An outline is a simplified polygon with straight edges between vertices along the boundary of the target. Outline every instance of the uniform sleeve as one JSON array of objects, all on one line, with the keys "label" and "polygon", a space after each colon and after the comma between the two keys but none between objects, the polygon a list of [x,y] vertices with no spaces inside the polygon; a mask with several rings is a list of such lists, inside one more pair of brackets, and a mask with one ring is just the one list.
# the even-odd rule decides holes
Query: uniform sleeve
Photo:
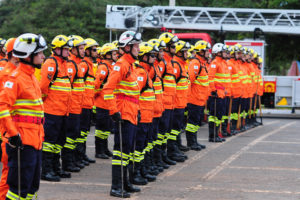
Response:
[{"label": "uniform sleeve", "polygon": [[13,78],[10,78],[5,82],[3,90],[0,93],[0,117],[1,123],[5,128],[7,132],[7,137],[11,137],[17,135],[18,133],[17,129],[14,124],[11,117],[10,112],[11,108],[14,104],[17,98],[18,94],[19,91],[23,91],[18,87],[17,80]]},{"label": "uniform sleeve", "polygon": [[135,70],[137,77],[137,81],[140,89],[144,88],[146,84],[147,80],[147,75],[144,69],[139,68],[135,69]]},{"label": "uniform sleeve", "polygon": [[192,83],[194,82],[196,78],[196,74],[198,73],[197,68],[199,71],[200,65],[194,61],[192,61],[189,63],[188,72],[190,80],[191,84]]},{"label": "uniform sleeve", "polygon": [[71,84],[72,84],[76,75],[76,69],[73,63],[71,62],[67,62],[66,67],[67,67],[67,71],[71,78],[70,79]]},{"label": "uniform sleeve", "polygon": [[111,112],[109,113],[113,114],[117,112],[119,112],[116,105],[116,100],[113,93],[118,83],[120,83],[120,82],[127,72],[129,70],[124,66],[122,66],[121,63],[117,63],[113,66],[113,70],[111,72],[109,77],[108,78],[107,82],[104,86],[102,91],[103,91],[104,96],[104,100],[107,102],[111,109],[110,108]]},{"label": "uniform sleeve", "polygon": [[48,59],[43,65],[41,69],[41,75],[40,86],[42,94],[42,97],[46,97],[47,96],[50,82],[52,81],[56,70],[56,64],[54,60],[50,59]]},{"label": "uniform sleeve", "polygon": [[208,75],[209,77],[209,81],[210,91],[216,91],[215,84],[214,85],[214,80],[216,72],[217,67],[215,63],[213,62],[212,62],[209,68]]}]

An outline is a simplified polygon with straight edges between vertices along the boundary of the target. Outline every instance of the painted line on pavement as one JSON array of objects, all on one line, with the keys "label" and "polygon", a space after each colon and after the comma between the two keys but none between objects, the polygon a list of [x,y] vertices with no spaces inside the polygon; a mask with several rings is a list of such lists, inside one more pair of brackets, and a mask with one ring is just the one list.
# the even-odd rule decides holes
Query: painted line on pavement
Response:
[{"label": "painted line on pavement", "polygon": [[291,153],[277,152],[254,152],[250,151],[252,152],[244,152],[247,154],[262,154],[273,155],[277,155],[292,156],[300,156],[300,154],[296,153]]},{"label": "painted line on pavement", "polygon": [[[277,129],[263,135],[253,141],[238,151],[223,162],[214,169],[209,172],[205,175],[204,175],[202,179],[205,180],[209,180],[213,178],[226,167],[235,160],[242,154],[261,141],[266,138],[284,129],[289,126],[297,122],[291,122]],[[275,121],[274,122],[275,124]]]},{"label": "painted line on pavement", "polygon": [[194,156],[188,159],[188,160],[181,164],[182,163],[177,164],[172,170],[167,170],[167,172],[162,174],[158,177],[158,180],[162,180],[166,177],[172,176],[173,175],[177,173],[184,168],[190,165],[194,162],[198,160],[208,154],[209,152],[214,150],[232,140],[237,138],[242,135],[247,134],[248,134],[253,131],[257,131],[257,130],[267,126],[275,123],[279,121],[275,120],[265,124],[264,126],[260,126],[246,131],[238,134],[237,136],[229,137],[231,138],[226,138],[226,142],[218,143],[214,143],[210,146],[204,150],[202,150]]},{"label": "painted line on pavement", "polygon": [[228,168],[233,169],[238,169],[253,170],[260,170],[275,171],[292,171],[299,172],[300,170],[300,168],[289,168],[273,167],[252,167],[236,166],[228,166]]},{"label": "painted line on pavement", "polygon": [[50,182],[41,180],[40,184],[41,182],[42,184],[55,185],[78,185],[93,186],[102,186],[107,187],[105,186],[110,187],[111,185],[112,184],[100,183],[95,183],[79,182]]},{"label": "painted line on pavement", "polygon": [[275,194],[284,194],[299,195],[300,193],[300,192],[293,191],[281,190],[283,191],[277,190],[269,190],[251,189],[234,189],[224,188],[208,187],[204,187],[201,185],[199,185],[195,187],[191,187],[188,189],[195,190],[202,190],[219,191],[233,192],[235,193],[239,192],[250,193],[258,193]]},{"label": "painted line on pavement", "polygon": [[260,141],[260,143],[267,143],[282,144],[300,144],[300,142],[295,142],[281,141]]}]

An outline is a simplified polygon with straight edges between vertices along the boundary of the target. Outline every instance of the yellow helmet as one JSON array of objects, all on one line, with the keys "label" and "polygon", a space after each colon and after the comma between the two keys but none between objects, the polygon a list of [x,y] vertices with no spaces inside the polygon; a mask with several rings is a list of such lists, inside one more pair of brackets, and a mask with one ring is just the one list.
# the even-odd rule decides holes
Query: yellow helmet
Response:
[{"label": "yellow helmet", "polygon": [[10,41],[16,38],[9,38],[4,45],[4,49],[7,50],[7,47]]},{"label": "yellow helmet", "polygon": [[87,49],[93,46],[99,46],[99,45],[94,39],[90,38],[87,38],[84,40],[86,44],[85,49]]},{"label": "yellow helmet", "polygon": [[248,55],[249,52],[247,47],[243,47],[243,53],[246,55]]},{"label": "yellow helmet", "polygon": [[208,44],[208,42],[204,40],[200,40],[196,42],[195,45],[195,51],[199,52],[199,51],[203,50],[207,50],[211,49],[211,46],[209,42]]},{"label": "yellow helmet", "polygon": [[255,52],[254,51],[253,58],[257,58],[258,56],[258,54],[259,53]]},{"label": "yellow helmet", "polygon": [[6,42],[6,40],[4,38],[0,38],[0,46],[4,46]]},{"label": "yellow helmet", "polygon": [[159,40],[162,41],[163,41],[167,44],[170,44],[175,43],[179,41],[178,37],[172,34],[173,33],[166,32],[164,33],[163,33],[159,36]]},{"label": "yellow helmet", "polygon": [[188,42],[186,42],[181,40],[175,43],[175,53],[178,53],[180,51],[188,51],[191,47],[190,43]]},{"label": "yellow helmet", "polygon": [[158,47],[156,46],[157,45],[153,46],[148,42],[143,42],[139,44],[140,51],[139,52],[139,56],[142,56],[148,53],[154,53],[159,51]]},{"label": "yellow helmet", "polygon": [[149,43],[153,46],[157,46],[159,48],[157,49],[162,49],[166,47],[166,43],[162,40],[161,41],[158,39],[152,39],[147,42]]},{"label": "yellow helmet", "polygon": [[118,40],[116,40],[111,43],[116,46],[118,49]]},{"label": "yellow helmet", "polygon": [[73,40],[73,46],[76,47],[81,45],[85,45],[86,43],[82,37],[78,35],[72,35],[68,37]]},{"label": "yellow helmet", "polygon": [[244,49],[242,45],[238,43],[234,45],[234,51],[237,52],[242,52]]},{"label": "yellow helmet", "polygon": [[72,39],[71,39],[68,37],[64,35],[58,35],[52,40],[51,44],[51,48],[53,49],[58,48],[69,48],[73,47],[73,44]]},{"label": "yellow helmet", "polygon": [[263,60],[259,55],[258,59],[258,63],[260,64],[264,61]]},{"label": "yellow helmet", "polygon": [[103,45],[101,49],[101,55],[103,56],[110,52],[115,51],[119,50],[118,49],[113,43],[107,43]]},{"label": "yellow helmet", "polygon": [[190,45],[190,49],[187,51],[191,52],[195,50],[195,46],[194,45]]},{"label": "yellow helmet", "polygon": [[249,48],[248,51],[249,54],[253,55],[255,52],[254,50]]}]

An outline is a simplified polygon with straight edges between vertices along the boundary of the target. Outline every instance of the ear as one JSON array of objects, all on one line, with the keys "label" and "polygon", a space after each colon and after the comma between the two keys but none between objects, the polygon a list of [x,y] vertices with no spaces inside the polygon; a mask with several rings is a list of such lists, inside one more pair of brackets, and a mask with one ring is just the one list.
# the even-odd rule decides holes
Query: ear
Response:
[{"label": "ear", "polygon": [[124,50],[127,52],[131,51],[130,50],[130,46],[128,45],[124,47]]}]

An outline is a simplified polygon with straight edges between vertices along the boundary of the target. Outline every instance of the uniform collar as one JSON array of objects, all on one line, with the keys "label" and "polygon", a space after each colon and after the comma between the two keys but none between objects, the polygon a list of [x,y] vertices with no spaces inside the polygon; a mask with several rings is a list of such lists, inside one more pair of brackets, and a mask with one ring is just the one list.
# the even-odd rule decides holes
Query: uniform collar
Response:
[{"label": "uniform collar", "polygon": [[140,62],[139,64],[147,71],[151,70],[150,69],[150,65],[149,64],[144,62]]},{"label": "uniform collar", "polygon": [[36,69],[32,66],[21,62],[19,64],[18,70],[19,69],[29,75],[30,75],[34,74],[35,70]]},{"label": "uniform collar", "polygon": [[79,64],[82,60],[82,58],[78,57],[71,53],[70,52],[69,60],[73,60],[76,64]]},{"label": "uniform collar", "polygon": [[131,64],[135,62],[135,59],[129,54],[126,53],[120,58],[125,60],[130,64]]},{"label": "uniform collar", "polygon": [[184,66],[186,62],[180,57],[179,57],[175,55],[173,59],[175,59],[173,60],[178,62],[183,66]]}]

